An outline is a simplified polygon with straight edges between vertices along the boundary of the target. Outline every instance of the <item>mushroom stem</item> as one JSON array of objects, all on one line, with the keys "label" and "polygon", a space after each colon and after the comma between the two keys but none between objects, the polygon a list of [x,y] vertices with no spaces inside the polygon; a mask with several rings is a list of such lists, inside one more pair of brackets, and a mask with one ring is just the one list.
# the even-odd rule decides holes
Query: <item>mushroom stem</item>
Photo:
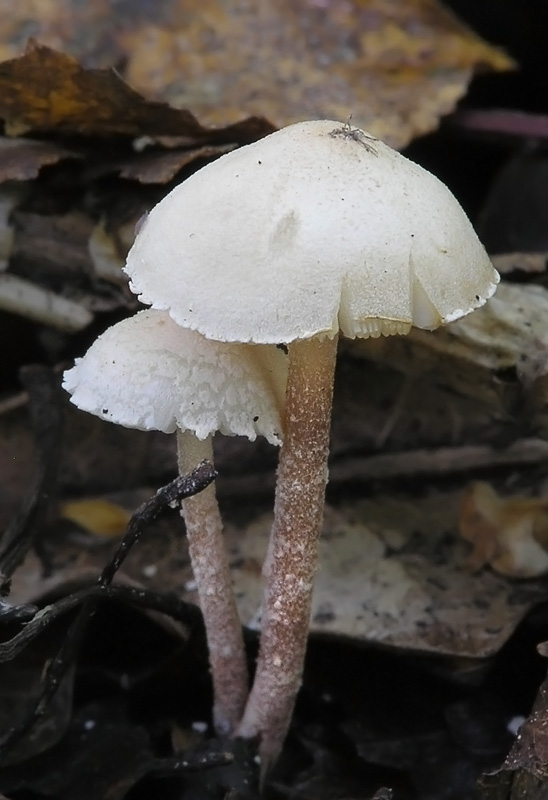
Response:
[{"label": "mushroom stem", "polygon": [[260,648],[254,682],[242,721],[236,734],[244,738],[260,737],[261,772],[263,778],[280,751],[289,726],[295,701],[301,682],[309,626],[314,579],[318,560],[318,540],[322,524],[327,471],[328,450],[337,339],[324,337],[295,341],[289,345],[289,369],[286,402],[284,436],[278,469],[273,526],[268,554],[263,569],[265,584]]},{"label": "mushroom stem", "polygon": [[[197,495],[182,502],[181,512],[185,520],[190,558],[205,626],[208,645],[214,696],[213,718],[217,734],[225,736],[231,734],[241,719],[248,693],[248,674],[242,630],[232,586],[232,580],[223,535],[222,522],[217,502],[214,483]],[[185,474],[205,458],[213,463],[212,436],[200,441],[191,431],[177,431],[179,473]]]}]

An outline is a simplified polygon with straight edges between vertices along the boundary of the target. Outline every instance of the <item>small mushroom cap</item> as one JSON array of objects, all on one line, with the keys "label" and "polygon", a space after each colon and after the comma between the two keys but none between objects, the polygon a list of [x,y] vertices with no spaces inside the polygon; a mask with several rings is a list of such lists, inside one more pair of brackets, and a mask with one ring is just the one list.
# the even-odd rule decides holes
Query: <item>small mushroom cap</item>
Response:
[{"label": "small mushroom cap", "polygon": [[259,433],[275,444],[281,444],[281,418],[287,371],[285,354],[277,347],[210,341],[194,331],[181,328],[165,312],[146,310],[111,327],[95,341],[83,358],[77,359],[73,368],[65,372],[63,386],[72,396],[71,401],[80,408],[104,419],[132,428],[173,432],[178,428],[193,431],[201,440],[218,431],[224,434],[246,436],[253,441]]},{"label": "small mushroom cap", "polygon": [[209,338],[228,341],[285,342],[320,334],[335,335],[339,330],[348,337],[406,333],[412,325],[429,329],[461,317],[482,304],[494,291],[499,278],[467,217],[450,191],[436,177],[363,131],[332,121],[303,122],[284,128],[255,143],[232,152],[211,163],[178,186],[151,211],[130,252],[126,266],[132,288],[143,302],[168,311],[180,325],[198,330]]}]

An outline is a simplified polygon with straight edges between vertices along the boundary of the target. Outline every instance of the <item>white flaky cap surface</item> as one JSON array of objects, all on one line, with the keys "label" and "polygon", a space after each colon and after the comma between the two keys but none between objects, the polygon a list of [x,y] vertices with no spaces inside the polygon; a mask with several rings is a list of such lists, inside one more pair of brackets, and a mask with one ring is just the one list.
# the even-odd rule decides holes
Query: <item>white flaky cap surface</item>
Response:
[{"label": "white flaky cap surface", "polygon": [[197,332],[179,327],[165,312],[146,310],[113,326],[95,341],[84,357],[76,360],[75,366],[64,374],[63,387],[72,394],[71,401],[80,408],[107,420],[132,428],[173,432],[178,428],[193,431],[201,440],[217,431],[230,435],[242,435],[254,440],[259,433],[275,444],[280,444],[282,425],[281,417],[286,379],[286,355],[276,347],[244,344],[229,344],[207,340]]},{"label": "white flaky cap surface", "polygon": [[448,189],[434,176],[368,134],[337,122],[323,120],[295,124],[228,154],[197,172],[174,190],[151,211],[130,252],[126,267],[133,289],[143,302],[168,311],[180,325],[197,330],[209,338],[228,341],[287,342],[324,333],[353,337],[407,332],[412,325],[429,329],[458,318],[484,303],[495,290],[499,278],[462,208]]}]

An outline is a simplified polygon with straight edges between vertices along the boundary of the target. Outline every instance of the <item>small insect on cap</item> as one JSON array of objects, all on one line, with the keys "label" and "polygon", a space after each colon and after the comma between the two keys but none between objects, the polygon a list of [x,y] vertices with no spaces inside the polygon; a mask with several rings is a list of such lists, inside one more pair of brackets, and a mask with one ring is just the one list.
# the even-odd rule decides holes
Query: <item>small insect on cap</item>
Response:
[{"label": "small insect on cap", "polygon": [[338,122],[322,120],[294,124],[220,158],[184,181],[151,211],[130,252],[126,267],[133,288],[143,302],[168,311],[176,322],[214,339],[245,342],[286,342],[318,335],[372,336],[407,332],[412,325],[429,329],[467,314],[493,294],[499,279],[462,208],[448,189],[435,177],[367,133]]},{"label": "small insect on cap", "polygon": [[263,435],[273,444],[281,444],[281,418],[286,378],[286,355],[277,348],[257,345],[229,344],[208,340],[196,332],[181,328],[165,312],[146,310],[113,326],[97,339],[83,358],[76,360],[75,366],[64,374],[63,387],[72,394],[71,401],[80,408],[102,418],[130,428],[174,432],[177,428],[194,432],[201,440],[217,431],[229,435],[243,435],[254,441],[257,435]]}]

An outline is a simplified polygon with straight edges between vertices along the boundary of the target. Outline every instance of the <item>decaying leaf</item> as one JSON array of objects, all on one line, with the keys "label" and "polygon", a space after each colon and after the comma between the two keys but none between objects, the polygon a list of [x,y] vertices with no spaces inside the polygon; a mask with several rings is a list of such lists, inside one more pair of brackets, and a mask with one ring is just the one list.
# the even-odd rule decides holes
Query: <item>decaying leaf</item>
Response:
[{"label": "decaying leaf", "polygon": [[346,119],[352,113],[354,123],[399,148],[416,135],[432,129],[441,115],[452,109],[464,90],[473,69],[481,64],[504,69],[511,65],[503,54],[487,47],[467,31],[436,2],[428,0],[376,2],[364,1],[296,4],[283,0],[259,7],[243,2],[226,7],[220,0],[210,0],[205,4],[179,3],[177,36],[154,24],[141,25],[123,37],[130,56],[127,71],[128,80],[141,89],[152,90],[178,104],[193,108],[200,119],[216,124],[239,118],[242,108],[257,114],[259,109],[278,126],[308,118]]},{"label": "decaying leaf", "polygon": [[467,488],[461,503],[459,517],[459,530],[461,537],[473,544],[473,549],[468,558],[469,567],[476,570],[488,565],[501,574],[519,578],[531,578],[548,573],[548,499],[517,496],[501,498],[487,482],[474,482]]},{"label": "decaying leaf", "polygon": [[[487,571],[473,574],[466,567],[466,547],[457,534],[459,493],[436,493],[426,497],[408,500],[390,495],[328,510],[320,546],[321,560],[315,587],[311,631],[421,651],[473,658],[486,657],[498,651],[531,606],[545,596],[546,582],[515,584]],[[235,583],[242,618],[257,628],[261,596],[260,572],[270,527],[270,517],[264,517],[242,530],[228,532],[227,539],[234,567]]]},{"label": "decaying leaf", "polygon": [[36,43],[32,42],[24,55],[0,64],[0,118],[4,119],[7,133],[12,136],[34,132],[106,137],[111,136],[127,137],[168,136],[185,137],[188,143],[204,140],[214,141],[231,139],[237,141],[253,140],[272,131],[272,126],[260,119],[248,119],[218,131],[209,130],[201,125],[190,111],[176,109],[165,103],[146,100],[121,79],[114,70],[85,69],[72,57]]},{"label": "decaying leaf", "polygon": [[116,163],[107,164],[106,172],[118,171],[121,178],[138,181],[142,183],[159,183],[166,184],[175,179],[177,175],[185,168],[196,163],[201,166],[206,161],[220,156],[235,148],[234,144],[197,146],[189,149],[177,145],[177,139],[169,141],[169,148],[165,136],[158,142],[167,148],[162,151],[154,148],[150,153],[146,148],[139,154]]},{"label": "decaying leaf", "polygon": [[11,181],[25,181],[37,177],[41,168],[45,166],[54,164],[65,159],[77,159],[81,157],[79,154],[54,143],[28,139],[12,139],[5,137],[0,137],[0,183]]},{"label": "decaying leaf", "polygon": [[131,515],[119,505],[101,498],[95,498],[62,503],[60,510],[61,516],[77,524],[86,530],[97,535],[106,537],[111,536],[118,537],[123,535]]},{"label": "decaying leaf", "polygon": [[[123,65],[123,78],[140,91],[191,110],[203,124],[221,126],[239,122],[246,115],[265,117],[277,127],[310,117],[345,119],[352,113],[354,122],[400,148],[417,135],[433,129],[442,115],[451,111],[465,90],[474,68],[509,69],[513,62],[501,52],[487,45],[460,23],[436,0],[332,0],[328,3],[306,2],[296,5],[288,0],[267,3],[235,1],[228,5],[218,0],[176,0],[135,6],[127,16],[125,4],[113,5],[102,0],[91,7],[69,0],[39,8],[30,0],[21,0],[3,24],[3,57],[15,56],[24,45],[25,24],[32,18],[32,36],[55,48],[65,48],[92,66]],[[72,93],[54,98],[55,114],[66,118],[80,114],[81,95]],[[19,114],[14,121],[14,131],[37,123],[37,117]],[[132,121],[130,113],[126,124],[121,120],[113,127],[127,129]],[[192,134],[196,122],[188,119]]]},{"label": "decaying leaf", "polygon": [[535,350],[539,356],[539,349],[546,336],[546,321],[548,317],[548,292],[542,286],[509,284],[502,283],[495,294],[484,306],[473,313],[432,333],[414,328],[408,336],[351,341],[349,346],[352,353],[405,372],[412,380],[423,382],[431,381],[451,388],[456,395],[466,395],[489,410],[493,418],[519,412],[516,401],[523,404],[516,374],[525,355]]},{"label": "decaying leaf", "polygon": [[514,252],[496,255],[492,257],[492,262],[499,273],[503,275],[514,272],[519,271],[529,274],[544,273],[546,270],[548,262],[548,252]]}]

